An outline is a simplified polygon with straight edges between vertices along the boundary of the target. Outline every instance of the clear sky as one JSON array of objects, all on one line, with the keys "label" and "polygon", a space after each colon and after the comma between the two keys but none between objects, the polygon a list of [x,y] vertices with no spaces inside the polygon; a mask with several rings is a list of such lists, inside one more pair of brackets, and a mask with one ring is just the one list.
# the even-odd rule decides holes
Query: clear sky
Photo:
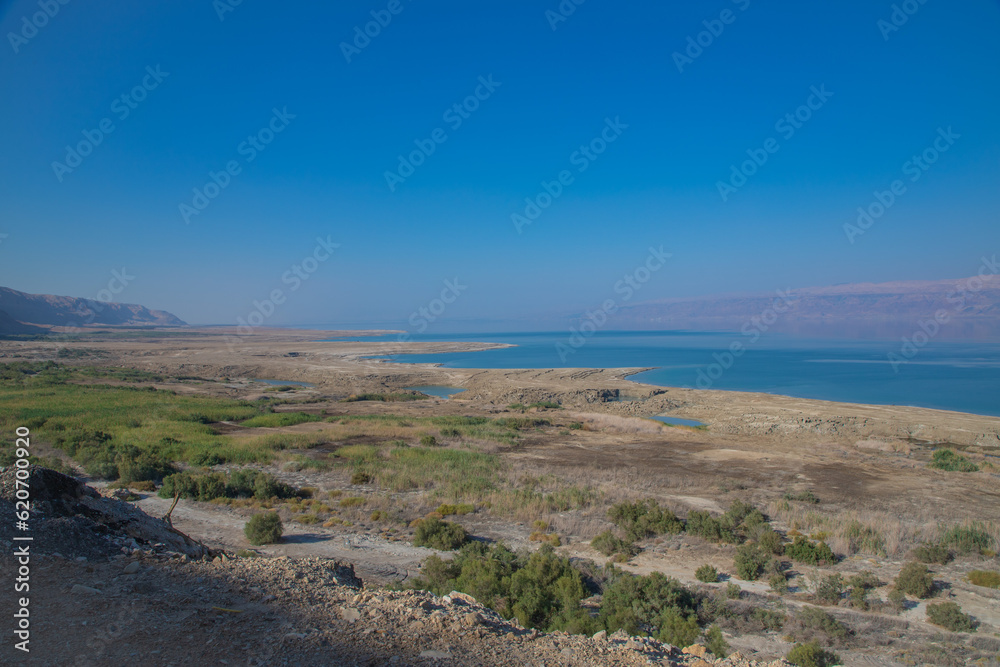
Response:
[{"label": "clear sky", "polygon": [[[124,266],[127,284],[114,298],[169,310],[189,322],[233,324],[278,289],[283,297],[267,324],[399,324],[438,297],[456,277],[460,286],[435,327],[442,332],[482,318],[520,321],[596,307],[660,245],[670,256],[633,300],[852,282],[960,277],[975,274],[982,254],[1000,252],[1000,4],[995,0],[908,0],[894,18],[891,1],[763,2],[759,0],[614,3],[600,0],[445,2],[418,0],[284,4],[247,0],[142,3],[20,0],[0,5],[0,265],[0,284],[24,291],[95,297]],[[844,229],[897,180],[900,195],[861,235]],[[545,189],[558,193],[529,225],[512,222]],[[731,171],[755,155],[762,165],[748,164],[745,183]],[[927,149],[934,164],[906,164]]]}]

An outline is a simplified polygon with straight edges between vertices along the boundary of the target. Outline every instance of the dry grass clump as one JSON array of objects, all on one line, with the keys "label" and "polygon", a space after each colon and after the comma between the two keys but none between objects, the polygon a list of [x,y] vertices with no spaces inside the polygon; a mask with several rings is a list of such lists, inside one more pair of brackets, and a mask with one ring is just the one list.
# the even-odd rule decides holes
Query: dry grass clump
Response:
[{"label": "dry grass clump", "polygon": [[664,426],[658,422],[651,420],[633,417],[626,417],[614,415],[597,413],[574,413],[569,415],[572,419],[581,423],[586,430],[618,434],[657,434],[663,431]]}]

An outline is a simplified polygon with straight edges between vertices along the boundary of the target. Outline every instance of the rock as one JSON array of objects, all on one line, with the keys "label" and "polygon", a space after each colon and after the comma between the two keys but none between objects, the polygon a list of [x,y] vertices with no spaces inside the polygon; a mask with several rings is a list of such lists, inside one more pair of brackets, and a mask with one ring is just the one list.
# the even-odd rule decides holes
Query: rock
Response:
[{"label": "rock", "polygon": [[340,618],[352,624],[361,618],[361,614],[358,609],[351,607],[343,607],[340,611]]},{"label": "rock", "polygon": [[443,651],[433,650],[423,650],[418,656],[422,658],[437,659],[451,659],[451,654],[447,652]]},{"label": "rock", "polygon": [[704,658],[709,653],[705,646],[697,644],[682,648],[682,653],[697,656],[695,657]]},{"label": "rock", "polygon": [[632,650],[641,650],[645,648],[645,645],[641,642],[633,638],[628,640],[625,645],[625,648]]},{"label": "rock", "polygon": [[605,629],[593,634],[592,639],[598,641],[605,641],[607,637],[607,633]]},{"label": "rock", "polygon": [[85,594],[90,595],[101,594],[103,593],[99,589],[81,585],[79,584],[74,584],[71,589],[71,593],[76,594]]},{"label": "rock", "polygon": [[715,666],[711,663],[699,658],[695,662],[691,663],[688,667],[713,667]]},{"label": "rock", "polygon": [[139,572],[141,568],[140,564],[136,560],[126,565],[123,571],[124,574],[135,574]]},{"label": "rock", "polygon": [[469,605],[473,605],[477,604],[476,599],[470,595],[456,591],[452,591],[447,595],[441,598],[446,602]]}]

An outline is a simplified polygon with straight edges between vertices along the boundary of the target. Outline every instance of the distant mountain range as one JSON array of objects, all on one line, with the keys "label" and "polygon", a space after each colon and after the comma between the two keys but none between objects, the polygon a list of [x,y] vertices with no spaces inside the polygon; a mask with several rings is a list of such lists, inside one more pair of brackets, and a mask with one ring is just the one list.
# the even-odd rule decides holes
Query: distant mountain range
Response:
[{"label": "distant mountain range", "polygon": [[134,304],[108,303],[86,299],[63,296],[29,294],[0,286],[0,335],[45,333],[48,329],[38,325],[79,327],[97,325],[130,326],[182,326],[187,324],[169,312],[149,309],[143,306]]},{"label": "distant mountain range", "polygon": [[953,331],[1000,333],[1000,274],[981,277],[935,281],[898,281],[883,283],[859,283],[794,289],[767,294],[737,294],[652,301],[623,305],[614,316],[616,328],[656,329],[737,328],[760,321],[775,329],[835,333],[844,327],[911,327],[936,316]]}]

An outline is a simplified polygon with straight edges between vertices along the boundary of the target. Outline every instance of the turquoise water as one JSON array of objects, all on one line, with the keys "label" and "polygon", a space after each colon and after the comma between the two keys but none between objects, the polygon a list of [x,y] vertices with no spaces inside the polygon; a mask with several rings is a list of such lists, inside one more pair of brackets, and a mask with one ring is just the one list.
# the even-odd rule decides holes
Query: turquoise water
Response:
[{"label": "turquoise water", "polygon": [[[756,341],[739,333],[690,332],[599,332],[574,348],[567,332],[539,333],[467,334],[411,337],[413,341],[467,341],[511,343],[517,347],[467,353],[395,355],[393,360],[412,363],[436,363],[455,368],[641,367],[654,368],[630,379],[656,385],[752,391],[843,402],[917,406],[1000,416],[1000,342],[960,342],[931,340],[905,363],[893,364],[894,359],[902,357],[900,339],[855,341],[810,339],[770,335]],[[734,342],[743,344],[743,354],[730,357],[728,351]]]},{"label": "turquoise water", "polygon": [[316,385],[306,382],[265,379],[253,379],[254,382],[262,383],[273,386],[290,386],[313,387]]},{"label": "turquoise water", "polygon": [[687,426],[696,427],[706,425],[701,422],[695,420],[666,416],[653,416],[651,419],[675,426]]},{"label": "turquoise water", "polygon": [[419,386],[405,387],[404,389],[415,391],[440,398],[449,399],[453,396],[462,392],[467,391],[463,388],[435,385],[426,385],[424,386]]}]

